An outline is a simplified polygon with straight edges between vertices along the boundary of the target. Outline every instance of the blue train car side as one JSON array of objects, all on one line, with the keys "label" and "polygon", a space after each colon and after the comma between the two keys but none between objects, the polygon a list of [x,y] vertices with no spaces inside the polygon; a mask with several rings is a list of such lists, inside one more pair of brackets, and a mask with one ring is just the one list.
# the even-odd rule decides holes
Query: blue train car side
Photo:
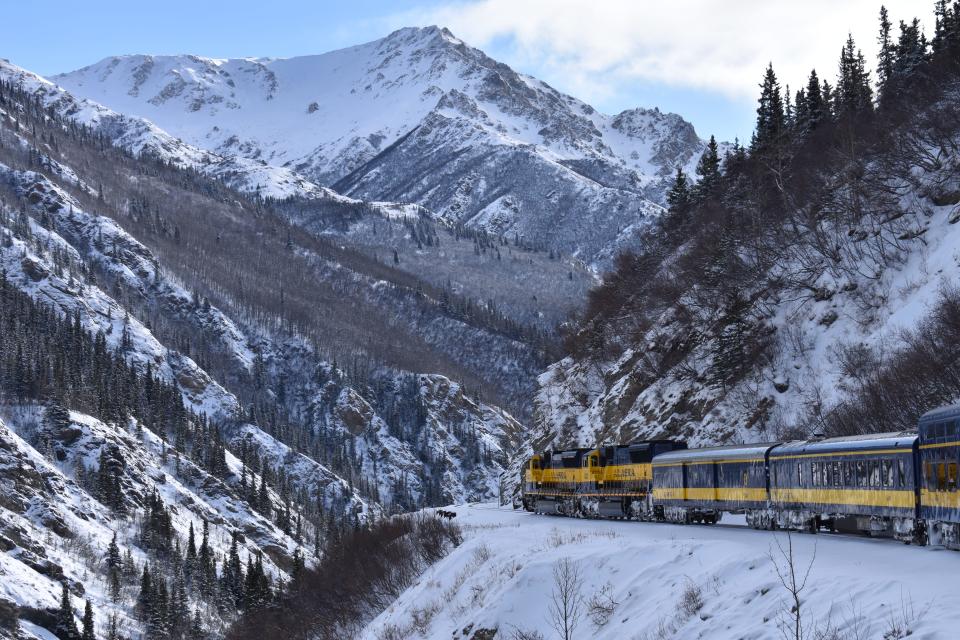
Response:
[{"label": "blue train car side", "polygon": [[932,542],[960,550],[960,492],[958,488],[958,464],[960,460],[960,405],[952,405],[929,411],[920,418],[918,428],[920,459],[920,515],[927,522]]},{"label": "blue train car side", "polygon": [[822,528],[833,530],[853,531],[919,542],[924,539],[925,527],[920,518],[918,503],[919,494],[917,469],[918,439],[914,432],[820,439],[788,443],[776,447],[769,456],[770,490],[770,511],[777,527],[815,531]]}]

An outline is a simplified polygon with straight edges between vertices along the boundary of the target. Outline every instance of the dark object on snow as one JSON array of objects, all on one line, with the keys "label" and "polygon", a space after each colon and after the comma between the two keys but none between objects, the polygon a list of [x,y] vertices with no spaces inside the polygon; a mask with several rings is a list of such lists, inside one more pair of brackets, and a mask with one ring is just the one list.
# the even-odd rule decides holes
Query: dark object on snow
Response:
[{"label": "dark object on snow", "polygon": [[444,518],[448,520],[455,518],[457,514],[455,512],[438,509],[435,513],[436,517]]}]

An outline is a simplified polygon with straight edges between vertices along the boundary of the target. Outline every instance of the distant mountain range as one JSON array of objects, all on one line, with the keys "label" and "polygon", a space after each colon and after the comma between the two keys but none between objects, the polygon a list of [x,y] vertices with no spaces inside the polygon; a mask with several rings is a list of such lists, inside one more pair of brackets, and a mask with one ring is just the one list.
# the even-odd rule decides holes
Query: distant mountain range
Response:
[{"label": "distant mountain range", "polygon": [[[60,86],[129,116],[141,116],[189,144],[235,161],[254,160],[295,172],[310,181],[355,198],[417,203],[441,219],[579,256],[587,263],[606,264],[617,249],[632,242],[647,216],[658,214],[668,180],[678,165],[691,170],[705,147],[692,125],[676,115],[638,108],[610,117],[530,76],[525,76],[459,40],[445,28],[404,28],[373,42],[320,55],[281,59],[213,59],[194,56],[118,56],[53,78]],[[266,183],[260,185],[267,196],[276,193]]]}]

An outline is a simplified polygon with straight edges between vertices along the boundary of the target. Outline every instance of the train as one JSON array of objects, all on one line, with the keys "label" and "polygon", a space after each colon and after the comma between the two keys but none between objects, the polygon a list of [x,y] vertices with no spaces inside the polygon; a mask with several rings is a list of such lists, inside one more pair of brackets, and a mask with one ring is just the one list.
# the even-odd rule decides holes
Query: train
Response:
[{"label": "train", "polygon": [[523,508],[534,513],[661,522],[715,524],[726,514],[743,514],[750,528],[815,532],[825,530],[892,538],[917,545],[936,544],[960,550],[960,488],[957,481],[960,458],[960,403],[931,410],[919,418],[917,430],[846,437],[815,436],[805,440],[696,448],[689,448],[684,441],[667,439],[632,442],[628,444],[540,452],[528,458],[521,474],[521,501]]}]

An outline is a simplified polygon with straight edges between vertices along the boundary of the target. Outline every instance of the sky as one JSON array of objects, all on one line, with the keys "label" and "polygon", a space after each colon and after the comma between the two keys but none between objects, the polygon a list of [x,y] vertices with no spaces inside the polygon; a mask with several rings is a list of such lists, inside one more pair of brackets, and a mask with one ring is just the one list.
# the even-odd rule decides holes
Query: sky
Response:
[{"label": "sky", "polygon": [[161,54],[188,53],[212,57],[282,57],[315,54],[376,39],[401,26],[446,25],[458,37],[521,72],[531,74],[611,115],[636,106],[675,112],[692,122],[701,136],[715,135],[721,140],[748,139],[754,123],[758,83],[767,64],[772,62],[782,84],[800,87],[813,67],[823,79],[833,80],[841,46],[850,32],[873,67],[880,1],[885,3],[895,24],[918,16],[930,32],[933,0],[529,0],[189,0],[165,0],[161,2],[48,0],[44,2],[0,0],[5,23],[25,28],[4,28],[0,56],[41,75],[70,71],[112,55],[132,53]]}]

